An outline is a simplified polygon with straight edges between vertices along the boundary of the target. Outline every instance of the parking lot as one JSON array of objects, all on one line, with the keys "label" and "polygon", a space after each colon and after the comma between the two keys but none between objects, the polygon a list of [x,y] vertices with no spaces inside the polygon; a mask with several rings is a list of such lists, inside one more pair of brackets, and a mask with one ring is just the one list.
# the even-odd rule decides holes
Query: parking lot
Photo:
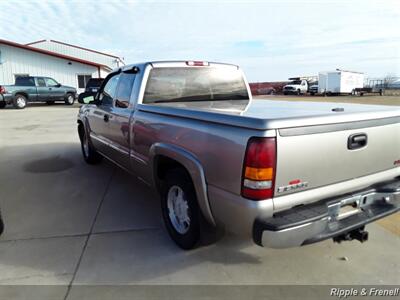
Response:
[{"label": "parking lot", "polygon": [[[81,299],[75,286],[83,285],[180,284],[184,285],[249,284],[325,284],[334,285],[381,284],[398,285],[400,281],[400,248],[399,215],[393,216],[387,221],[367,226],[371,239],[365,245],[358,242],[335,244],[330,240],[299,248],[279,250],[261,248],[248,241],[226,234],[215,243],[201,246],[195,250],[186,252],[178,248],[169,238],[163,225],[157,196],[154,191],[122,170],[105,161],[95,166],[86,165],[82,158],[76,127],[77,105],[71,107],[63,105],[32,105],[23,110],[7,108],[0,111],[0,204],[7,230],[0,239],[0,285],[58,285],[62,287],[55,292],[54,299]],[[396,97],[393,104],[400,103]]]}]

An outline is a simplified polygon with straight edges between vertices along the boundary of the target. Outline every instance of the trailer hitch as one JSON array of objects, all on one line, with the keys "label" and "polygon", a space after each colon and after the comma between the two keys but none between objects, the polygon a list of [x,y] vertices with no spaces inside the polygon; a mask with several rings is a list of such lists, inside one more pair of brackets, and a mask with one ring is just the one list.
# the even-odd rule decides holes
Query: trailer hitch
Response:
[{"label": "trailer hitch", "polygon": [[354,239],[359,241],[362,243],[367,241],[369,236],[368,232],[364,230],[364,226],[362,227],[361,227],[343,234],[333,237],[333,241],[339,243],[340,243],[343,241],[350,241],[354,240]]}]

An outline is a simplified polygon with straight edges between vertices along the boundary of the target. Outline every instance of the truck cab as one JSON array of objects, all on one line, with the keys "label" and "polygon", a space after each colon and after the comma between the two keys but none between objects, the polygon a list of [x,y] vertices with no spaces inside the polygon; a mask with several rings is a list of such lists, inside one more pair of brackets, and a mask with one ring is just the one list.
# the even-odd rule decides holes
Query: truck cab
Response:
[{"label": "truck cab", "polygon": [[308,84],[307,80],[303,79],[296,79],[291,82],[283,87],[283,91],[284,95],[293,94],[299,95],[304,94],[306,94],[308,90]]}]

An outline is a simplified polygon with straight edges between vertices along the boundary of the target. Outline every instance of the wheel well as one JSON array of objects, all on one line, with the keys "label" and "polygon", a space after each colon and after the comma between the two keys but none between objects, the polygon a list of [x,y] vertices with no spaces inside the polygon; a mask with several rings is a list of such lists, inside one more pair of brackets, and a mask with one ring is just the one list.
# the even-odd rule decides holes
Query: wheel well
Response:
[{"label": "wheel well", "polygon": [[22,95],[23,96],[28,100],[29,98],[27,94],[23,92],[17,92],[15,95],[16,98],[18,95]]},{"label": "wheel well", "polygon": [[185,167],[180,163],[175,160],[168,157],[161,155],[157,155],[154,160],[155,173],[155,180],[157,187],[159,187],[161,182],[164,180],[166,175],[169,170],[176,169],[182,169],[187,173],[188,177],[192,180],[190,175]]},{"label": "wheel well", "polygon": [[82,130],[84,130],[84,126],[82,121],[80,120],[77,121],[78,125],[78,131],[79,137],[82,137]]}]

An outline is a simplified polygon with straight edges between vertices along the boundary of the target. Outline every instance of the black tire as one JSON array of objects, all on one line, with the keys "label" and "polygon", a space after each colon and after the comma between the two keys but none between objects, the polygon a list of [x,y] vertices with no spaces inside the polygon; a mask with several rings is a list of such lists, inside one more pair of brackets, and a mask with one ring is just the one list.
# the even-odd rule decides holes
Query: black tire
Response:
[{"label": "black tire", "polygon": [[49,105],[54,105],[55,101],[46,101],[46,104]]},{"label": "black tire", "polygon": [[283,92],[284,95],[288,95],[288,93],[287,92]]},{"label": "black tire", "polygon": [[2,109],[6,107],[7,103],[5,101],[1,101],[0,104],[0,109]]},{"label": "black tire", "polygon": [[14,98],[13,100],[13,104],[14,108],[19,109],[24,109],[26,107],[27,103],[27,97],[21,94],[17,94]]},{"label": "black tire", "polygon": [[[160,191],[161,197],[161,205],[163,218],[168,232],[173,241],[180,247],[185,250],[193,249],[200,240],[200,209],[199,211],[195,190],[189,175],[182,169],[174,169],[167,172],[165,179],[161,185]],[[177,187],[180,188],[183,193],[183,198],[187,205],[186,212],[189,222],[189,224],[183,225],[181,226],[186,227],[184,232],[178,232],[176,223],[183,224],[178,221],[178,217],[175,214],[171,215],[168,203],[172,201],[168,199],[171,192],[171,196],[177,191]],[[175,226],[173,223],[173,218],[175,221]]]},{"label": "black tire", "polygon": [[80,136],[82,154],[85,161],[87,163],[92,165],[101,162],[101,161],[103,157],[96,151],[87,135],[86,131],[83,126],[84,125],[80,125],[78,128],[79,138]]},{"label": "black tire", "polygon": [[1,209],[0,212],[0,234],[1,236],[4,231],[4,224],[1,213]]},{"label": "black tire", "polygon": [[67,93],[65,100],[65,104],[68,105],[73,105],[75,101],[75,96],[73,94],[69,93]]}]

